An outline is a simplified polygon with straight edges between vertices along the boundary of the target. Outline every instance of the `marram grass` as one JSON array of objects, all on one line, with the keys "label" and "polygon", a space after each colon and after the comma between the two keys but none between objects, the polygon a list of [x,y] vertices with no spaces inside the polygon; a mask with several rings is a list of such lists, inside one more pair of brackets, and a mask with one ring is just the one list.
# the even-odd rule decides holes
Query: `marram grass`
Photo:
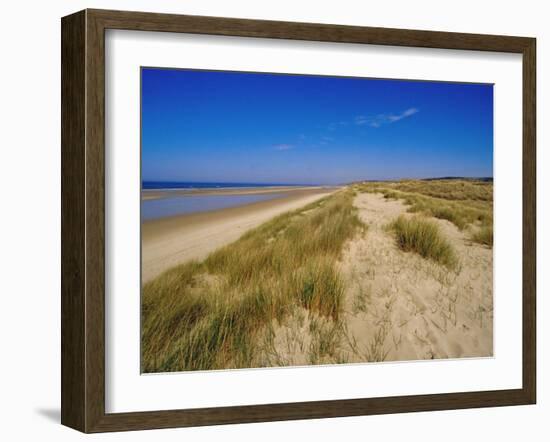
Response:
[{"label": "marram grass", "polygon": [[448,220],[462,230],[474,225],[479,227],[479,233],[472,236],[473,241],[492,247],[493,201],[493,183],[473,180],[404,180],[395,182],[372,182],[355,185],[354,190],[364,192],[382,193],[388,199],[401,199],[409,206],[408,211],[412,213],[419,213],[441,219]]},{"label": "marram grass", "polygon": [[457,257],[451,245],[443,236],[435,223],[415,217],[406,217],[401,214],[390,226],[391,230],[394,232],[398,247],[406,252],[413,251],[425,258],[430,259],[451,269],[455,268],[457,264]]},{"label": "marram grass", "polygon": [[283,214],[247,233],[237,241],[216,251],[203,261],[186,263],[169,270],[144,286],[142,300],[142,371],[157,372],[227,368],[251,367],[257,349],[256,334],[274,320],[280,321],[298,306],[328,320],[338,321],[342,311],[344,286],[335,266],[345,241],[352,238],[362,225],[353,206],[353,194],[348,191],[342,191],[295,211]]},{"label": "marram grass", "polygon": [[477,242],[491,247],[493,246],[493,229],[492,225],[490,226],[484,226],[479,229],[473,236],[472,239]]}]

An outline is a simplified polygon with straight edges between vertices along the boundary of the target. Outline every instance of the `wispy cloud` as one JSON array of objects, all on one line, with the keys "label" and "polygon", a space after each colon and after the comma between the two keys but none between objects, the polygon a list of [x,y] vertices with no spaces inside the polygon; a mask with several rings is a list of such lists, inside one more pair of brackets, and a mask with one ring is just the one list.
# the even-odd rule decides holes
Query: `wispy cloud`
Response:
[{"label": "wispy cloud", "polygon": [[279,151],[283,151],[290,150],[295,148],[295,146],[290,144],[278,144],[273,146],[275,150]]},{"label": "wispy cloud", "polygon": [[331,131],[333,131],[340,127],[345,126],[346,126],[350,123],[346,121],[338,121],[340,122],[331,123],[328,125],[328,129]]},{"label": "wispy cloud", "polygon": [[390,124],[401,120],[411,116],[419,112],[418,108],[410,108],[398,114],[379,114],[375,116],[366,116],[362,115],[355,117],[354,122],[357,125],[367,125],[371,127],[377,128],[383,125]]}]

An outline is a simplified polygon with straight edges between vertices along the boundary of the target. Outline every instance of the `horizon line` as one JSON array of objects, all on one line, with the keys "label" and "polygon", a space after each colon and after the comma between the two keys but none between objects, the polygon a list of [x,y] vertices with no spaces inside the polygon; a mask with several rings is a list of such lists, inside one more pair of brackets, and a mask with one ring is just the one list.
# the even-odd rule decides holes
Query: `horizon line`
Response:
[{"label": "horizon line", "polygon": [[160,179],[141,179],[142,183],[150,182],[161,183],[178,183],[201,184],[244,184],[267,185],[305,186],[338,185],[347,185],[362,182],[377,182],[392,181],[415,180],[447,180],[458,179],[483,180],[494,179],[494,177],[489,175],[481,176],[475,176],[450,175],[446,176],[411,177],[405,176],[397,178],[361,179],[336,183],[321,182],[317,183],[276,182],[270,181],[261,182],[253,181],[229,181],[223,180],[219,181],[213,180],[202,181],[194,180],[188,180],[172,179],[168,180]]}]

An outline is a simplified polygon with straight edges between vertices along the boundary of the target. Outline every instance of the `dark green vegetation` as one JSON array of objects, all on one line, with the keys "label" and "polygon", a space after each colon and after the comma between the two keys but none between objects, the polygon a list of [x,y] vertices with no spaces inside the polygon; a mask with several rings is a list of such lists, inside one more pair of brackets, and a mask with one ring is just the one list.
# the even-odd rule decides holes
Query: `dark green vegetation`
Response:
[{"label": "dark green vegetation", "polygon": [[344,286],[335,266],[345,241],[353,237],[362,227],[353,204],[352,192],[341,191],[301,209],[281,215],[246,234],[237,241],[212,253],[204,262],[190,262],[171,269],[144,286],[142,300],[142,368],[144,372],[157,372],[227,368],[251,367],[257,350],[256,336],[273,321],[281,321],[298,307],[306,309],[317,317],[337,323],[341,315],[344,292]]}]

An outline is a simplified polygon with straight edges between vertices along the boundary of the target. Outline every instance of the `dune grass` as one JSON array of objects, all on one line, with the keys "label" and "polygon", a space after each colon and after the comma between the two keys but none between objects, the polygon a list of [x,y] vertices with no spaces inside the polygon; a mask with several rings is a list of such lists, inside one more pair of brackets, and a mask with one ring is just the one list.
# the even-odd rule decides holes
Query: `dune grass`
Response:
[{"label": "dune grass", "polygon": [[492,247],[493,245],[493,227],[491,226],[484,226],[476,232],[474,234],[472,238],[475,241],[481,244],[483,244]]},{"label": "dune grass", "polygon": [[457,257],[452,247],[442,235],[437,225],[431,222],[415,217],[408,217],[401,215],[390,225],[390,229],[394,232],[398,246],[405,252],[413,251],[425,258],[430,259],[451,269],[455,268],[457,264]]},{"label": "dune grass", "polygon": [[331,321],[338,321],[342,310],[344,285],[334,266],[345,241],[353,237],[362,225],[353,206],[353,194],[348,191],[342,191],[295,211],[285,213],[247,233],[237,241],[216,251],[201,262],[190,262],[171,269],[144,286],[142,297],[142,372],[156,372],[251,367],[257,350],[256,336],[261,329],[275,320],[281,321],[298,306]]},{"label": "dune grass", "polygon": [[479,201],[492,202],[493,198],[493,183],[484,181],[456,179],[450,180],[401,180],[393,183],[394,187],[403,192],[414,193],[436,198],[457,201]]},{"label": "dune grass", "polygon": [[420,213],[440,219],[448,220],[462,230],[466,229],[472,226],[476,226],[486,235],[472,234],[472,240],[483,244],[492,246],[492,241],[488,243],[489,233],[492,229],[493,219],[493,206],[492,201],[493,183],[471,180],[435,180],[431,181],[411,180],[405,180],[394,182],[381,182],[363,183],[355,186],[356,191],[382,193],[387,199],[401,199],[409,206],[408,211],[412,213]]}]

